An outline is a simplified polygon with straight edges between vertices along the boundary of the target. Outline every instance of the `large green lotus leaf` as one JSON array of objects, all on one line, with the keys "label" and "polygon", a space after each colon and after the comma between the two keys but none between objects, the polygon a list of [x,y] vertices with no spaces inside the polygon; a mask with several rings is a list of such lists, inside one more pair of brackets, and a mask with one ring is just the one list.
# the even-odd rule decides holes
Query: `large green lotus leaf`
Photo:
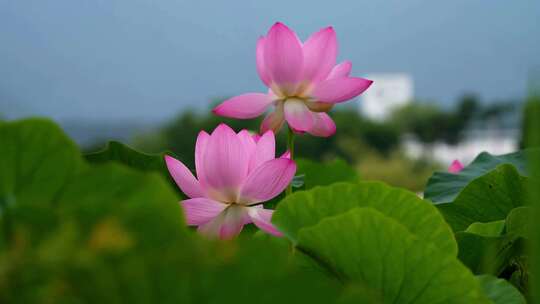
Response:
[{"label": "large green lotus leaf", "polygon": [[116,218],[134,233],[141,233],[137,238],[145,239],[145,246],[152,243],[156,246],[164,245],[164,241],[178,237],[185,231],[182,212],[175,194],[162,177],[157,174],[144,174],[116,164],[108,164],[95,167],[78,176],[75,181],[67,185],[63,192],[58,196],[57,205],[62,206],[64,214],[69,214],[75,217],[77,221],[83,223],[82,227],[92,227],[104,219]]},{"label": "large green lotus leaf", "polygon": [[158,154],[148,154],[137,151],[119,142],[114,141],[110,141],[104,149],[93,153],[89,153],[84,156],[87,161],[93,164],[99,164],[109,162],[118,162],[132,168],[146,172],[157,172],[163,175],[164,178],[168,180],[175,189],[179,189],[178,188],[170,176],[164,160],[164,155],[167,154],[172,155],[172,153],[166,152]]},{"label": "large green lotus leaf", "polygon": [[[95,199],[81,199],[75,206],[69,203],[80,193],[85,193],[88,184],[106,188],[106,184],[114,184],[116,179],[113,174],[103,171],[109,167],[116,167],[109,165],[101,168],[102,172],[88,173],[88,177],[65,191],[61,201],[66,207],[64,212],[72,215],[84,223],[83,227],[94,225],[88,215],[92,215],[99,224],[104,217],[108,223],[111,218],[116,218],[118,222],[132,240],[132,247],[126,252],[136,261],[146,264],[145,268],[137,267],[131,269],[124,258],[113,265],[109,265],[111,275],[119,282],[131,283],[121,293],[124,297],[129,296],[129,302],[154,303],[169,299],[176,303],[188,302],[189,297],[191,302],[228,303],[252,303],[255,297],[258,303],[269,303],[306,300],[312,303],[327,303],[337,296],[339,290],[337,284],[331,285],[320,276],[314,277],[296,269],[289,269],[287,262],[289,248],[283,246],[285,239],[262,237],[222,244],[198,247],[185,236],[186,229],[175,196],[159,176],[138,173],[144,180],[129,179],[127,175],[119,179],[125,185],[125,189],[140,189],[132,193],[120,189],[104,191],[99,199],[104,202],[95,207]],[[148,291],[144,300],[138,294],[139,290]],[[156,188],[157,181],[161,182],[161,188]],[[130,277],[135,277],[134,283],[129,281]],[[111,178],[99,179],[106,176]],[[312,291],[315,286],[317,292]]]},{"label": "large green lotus leaf", "polygon": [[515,208],[528,204],[528,197],[526,192],[527,182],[527,178],[519,175],[518,171],[511,165],[505,164],[497,167],[493,170],[482,176],[474,180],[462,190],[453,202],[436,205],[442,213],[454,231],[464,231],[470,225],[475,222],[490,222],[505,219],[510,211]]},{"label": "large green lotus leaf", "polygon": [[273,221],[285,235],[295,242],[299,230],[304,227],[313,226],[325,218],[343,213],[357,207],[372,207],[401,223],[412,233],[424,240],[433,243],[443,250],[453,255],[457,254],[457,247],[451,230],[441,215],[432,204],[421,199],[412,192],[388,186],[379,182],[361,182],[356,184],[342,183],[337,183],[329,186],[317,187],[308,191],[299,191],[285,198],[279,205],[273,216]]},{"label": "large green lotus leaf", "polygon": [[521,237],[529,238],[532,232],[531,225],[533,216],[532,214],[533,210],[529,206],[525,207],[519,207],[512,210],[508,215],[506,222],[506,233],[509,234]]},{"label": "large green lotus leaf", "polygon": [[[205,241],[186,234],[180,208],[174,194],[161,177],[155,174],[146,174],[115,164],[107,164],[86,171],[66,187],[56,202],[57,208],[48,212],[49,216],[57,219],[56,224],[46,229],[47,233],[41,236],[34,246],[17,251],[17,256],[13,260],[0,261],[0,268],[12,270],[8,276],[0,272],[0,278],[10,279],[0,281],[0,303],[35,303],[45,296],[55,303],[71,302],[82,303],[251,303],[269,303],[306,300],[312,303],[329,303],[339,295],[340,287],[338,283],[288,265],[288,246],[283,247],[284,239],[260,237],[234,242],[215,242]],[[35,237],[33,222],[17,221],[16,231],[18,235]]]},{"label": "large green lotus leaf", "polygon": [[[96,263],[106,266],[106,276],[113,278],[123,297],[130,302],[154,302],[156,298],[165,298],[167,290],[175,290],[168,293],[171,298],[184,299],[188,287],[186,274],[173,274],[181,268],[189,273],[189,268],[184,261],[188,259],[196,263],[187,233],[181,209],[177,202],[176,194],[160,175],[141,173],[116,164],[109,164],[94,168],[79,176],[76,181],[68,185],[58,199],[57,204],[62,207],[61,212],[62,222],[76,222],[80,240],[96,253]],[[106,258],[112,252],[121,258],[110,260]],[[84,289],[83,282],[79,282],[78,289]],[[85,292],[89,296],[93,288],[88,288]],[[99,282],[94,281],[94,287],[99,286]]]},{"label": "large green lotus leaf", "polygon": [[[288,248],[277,247],[281,254],[270,248],[276,243],[255,244],[256,239],[247,243],[216,243],[204,241],[187,232],[182,217],[182,212],[172,189],[158,173],[147,173],[114,163],[86,167],[75,146],[51,123],[39,120],[21,123],[9,123],[1,126],[2,154],[6,161],[0,169],[2,180],[2,195],[8,194],[12,201],[9,216],[2,212],[0,231],[4,236],[7,218],[9,218],[12,238],[0,246],[0,303],[193,303],[197,302],[218,303],[268,303],[306,300],[312,303],[327,303],[338,297],[339,286],[331,286],[330,281],[290,268],[287,262]],[[70,170],[71,163],[77,164],[85,170]]]},{"label": "large green lotus leaf", "polygon": [[[487,175],[476,180],[466,187],[454,203],[438,205],[450,224],[454,227],[459,249],[458,258],[476,274],[491,274],[498,275],[512,268],[513,264],[522,256],[526,254],[525,245],[525,240],[528,230],[527,226],[529,213],[528,207],[512,207],[528,203],[522,201],[528,198],[519,187],[523,186],[522,180],[516,187],[510,177],[514,176],[519,181],[520,177],[510,165],[504,165],[497,168],[507,172],[499,174],[494,170]],[[506,180],[498,187],[505,190],[493,196],[489,194],[491,182],[498,179],[489,179],[489,175],[499,177],[506,176]],[[474,190],[478,191],[478,186],[484,188],[484,196],[474,196]],[[460,230],[471,221],[479,221],[471,223],[464,231]],[[457,209],[453,206],[456,202],[460,204]],[[504,218],[501,220],[489,221],[489,220]],[[461,200],[464,196],[468,200]]]},{"label": "large green lotus leaf", "polygon": [[[61,191],[49,203],[41,200],[24,204],[17,204],[12,207],[11,219],[14,241],[7,252],[17,251],[17,255],[6,263],[15,265],[6,276],[8,284],[0,287],[4,297],[18,299],[20,303],[36,302],[40,297],[40,293],[33,293],[32,290],[49,290],[52,294],[57,286],[62,286],[68,291],[54,296],[92,303],[102,302],[113,303],[121,299],[131,302],[153,302],[157,299],[186,299],[188,285],[186,281],[190,265],[197,264],[175,193],[160,175],[139,172],[117,164],[109,164],[85,170],[65,184]],[[8,289],[17,293],[6,293]]]},{"label": "large green lotus leaf", "polygon": [[494,304],[525,304],[527,303],[523,295],[510,283],[504,279],[500,279],[491,275],[480,275],[476,277],[479,280],[483,290],[489,299],[491,299]]},{"label": "large green lotus leaf", "polygon": [[72,180],[75,175],[79,173],[85,165],[76,146],[62,131],[59,127],[49,120],[41,119],[29,119],[19,121],[0,124],[0,204],[5,205],[22,204],[37,200],[48,202],[58,194],[66,182]]},{"label": "large green lotus leaf", "polygon": [[485,273],[499,275],[506,270],[512,268],[512,264],[527,254],[526,246],[525,242],[530,232],[528,226],[530,219],[530,211],[529,207],[519,207],[510,211],[505,220],[486,223],[474,223],[469,226],[466,231],[455,233],[459,249],[458,258],[476,274],[481,274]]},{"label": "large green lotus leaf", "polygon": [[137,151],[117,141],[110,141],[104,149],[96,152],[89,153],[84,156],[88,162],[96,164],[112,161],[121,163],[131,168],[133,168],[147,172],[159,172],[164,174],[164,176],[169,176],[164,160],[165,153],[157,154],[148,154]]},{"label": "large green lotus leaf", "polygon": [[303,178],[304,189],[310,189],[316,186],[328,185],[337,182],[355,182],[359,180],[358,172],[344,161],[340,159],[336,159],[324,163],[316,162],[306,159],[296,159],[297,167],[297,176],[295,179],[295,186],[297,187],[301,186],[300,182]]},{"label": "large green lotus leaf", "polygon": [[179,290],[178,280],[172,280],[171,274],[178,272],[172,265],[182,257],[184,252],[178,249],[189,247],[185,241],[186,230],[175,194],[161,177],[139,173],[118,165],[90,168],[83,160],[77,148],[54,123],[39,118],[9,123],[0,125],[0,195],[3,209],[1,213],[0,228],[3,238],[0,250],[1,272],[0,276],[1,302],[35,303],[47,298],[53,303],[57,297],[77,303],[82,299],[95,299],[81,302],[102,302],[113,303],[120,298],[143,299],[157,291],[148,281],[172,290]]},{"label": "large green lotus leaf", "polygon": [[192,285],[202,287],[196,289],[197,293],[193,297],[194,303],[288,303],[335,303],[341,292],[341,286],[338,281],[321,273],[307,272],[291,263],[291,258],[288,247],[283,248],[282,244],[274,238],[259,235],[253,238],[240,239],[235,242],[226,242],[209,254],[214,256],[214,263],[191,279]]},{"label": "large green lotus leaf", "polygon": [[465,186],[475,179],[485,174],[502,164],[513,164],[521,175],[526,175],[526,157],[532,153],[539,153],[540,149],[529,149],[513,153],[497,156],[484,152],[478,155],[472,163],[456,174],[444,172],[436,172],[428,181],[424,195],[425,198],[437,203],[444,203],[453,201]]},{"label": "large green lotus leaf", "polygon": [[478,282],[471,272],[459,262],[455,256],[438,248],[431,243],[418,238],[405,227],[394,219],[372,208],[355,208],[345,213],[326,218],[314,226],[300,229],[297,249],[309,255],[345,283],[360,283],[377,292],[384,303],[489,303],[482,293]]},{"label": "large green lotus leaf", "polygon": [[496,237],[494,236],[490,237],[468,232],[456,232],[456,238],[459,247],[458,258],[476,274],[485,274],[483,273],[498,275],[502,273],[516,257],[521,255],[524,251],[524,241],[522,238],[506,235]]},{"label": "large green lotus leaf", "polygon": [[472,233],[483,236],[492,237],[500,236],[504,231],[506,220],[501,220],[485,223],[476,222],[470,225],[465,231],[466,232]]}]

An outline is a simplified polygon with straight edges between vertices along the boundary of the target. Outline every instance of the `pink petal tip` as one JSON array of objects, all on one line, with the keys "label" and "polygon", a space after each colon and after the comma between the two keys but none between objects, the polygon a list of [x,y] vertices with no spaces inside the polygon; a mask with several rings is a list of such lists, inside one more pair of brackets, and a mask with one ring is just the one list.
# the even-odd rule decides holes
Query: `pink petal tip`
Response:
[{"label": "pink petal tip", "polygon": [[448,172],[453,173],[459,173],[464,167],[462,163],[458,160],[454,160],[451,164],[448,169]]}]

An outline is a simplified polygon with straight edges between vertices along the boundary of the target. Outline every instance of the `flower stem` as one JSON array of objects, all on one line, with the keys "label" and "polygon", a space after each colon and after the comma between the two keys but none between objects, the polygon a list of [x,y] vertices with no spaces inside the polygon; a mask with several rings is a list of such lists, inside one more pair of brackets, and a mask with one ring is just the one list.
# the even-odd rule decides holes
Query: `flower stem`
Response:
[{"label": "flower stem", "polygon": [[[291,128],[289,127],[288,126],[287,141],[287,148],[290,154],[290,159],[293,160],[294,160],[294,146],[295,134]],[[292,181],[288,186],[286,190],[286,196],[292,194]]]}]

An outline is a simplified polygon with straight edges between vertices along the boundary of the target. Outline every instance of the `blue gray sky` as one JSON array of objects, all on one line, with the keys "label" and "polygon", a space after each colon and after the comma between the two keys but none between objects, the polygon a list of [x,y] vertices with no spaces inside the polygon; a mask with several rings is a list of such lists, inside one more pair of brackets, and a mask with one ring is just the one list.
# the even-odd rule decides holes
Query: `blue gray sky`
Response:
[{"label": "blue gray sky", "polygon": [[255,41],[276,21],[285,22],[304,39],[312,32],[330,24],[335,27],[340,45],[340,59],[350,59],[353,63],[353,75],[377,72],[407,72],[414,77],[416,94],[419,98],[434,100],[448,104],[465,92],[476,92],[485,100],[519,98],[525,96],[528,73],[532,68],[540,66],[540,0],[455,0],[451,1],[403,0],[298,1],[284,0],[261,1],[101,0],[0,0],[0,111],[9,117],[32,115],[47,115],[56,119],[117,120],[133,120],[156,121],[167,118],[187,107],[207,109],[210,99],[252,91],[265,90],[255,71]]}]

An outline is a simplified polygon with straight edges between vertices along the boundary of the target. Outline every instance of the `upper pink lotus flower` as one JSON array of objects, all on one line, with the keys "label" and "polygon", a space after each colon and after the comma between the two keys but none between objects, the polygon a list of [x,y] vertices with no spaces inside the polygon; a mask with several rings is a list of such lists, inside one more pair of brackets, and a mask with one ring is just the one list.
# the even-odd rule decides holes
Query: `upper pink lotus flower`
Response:
[{"label": "upper pink lotus flower", "polygon": [[448,172],[453,173],[459,173],[464,167],[462,163],[458,160],[454,160],[451,164],[448,169]]},{"label": "upper pink lotus flower", "polygon": [[270,200],[282,192],[291,181],[296,171],[296,164],[285,155],[279,158],[275,158],[275,140],[273,132],[269,131],[260,136],[251,136],[248,131],[243,130],[237,134],[225,124],[220,124],[211,134],[201,131],[198,136],[195,151],[195,162],[197,177],[196,179],[188,168],[179,161],[169,156],[165,156],[166,163],[169,171],[175,181],[184,193],[191,198],[181,202],[186,218],[187,224],[199,226],[198,230],[206,235],[223,239],[229,239],[239,234],[245,224],[253,223],[262,230],[277,236],[282,235],[270,222],[273,210],[263,209],[260,203]]},{"label": "upper pink lotus flower", "polygon": [[349,76],[352,66],[350,61],[344,61],[336,66],[336,60],[338,49],[336,35],[332,27],[325,28],[312,35],[303,44],[295,33],[282,23],[275,23],[269,31],[266,37],[262,37],[258,40],[256,50],[256,61],[258,73],[261,79],[270,90],[266,93],[249,93],[234,97],[225,101],[212,111],[218,115],[228,117],[244,119],[254,118],[264,113],[270,105],[275,105],[275,110],[266,117],[261,126],[261,133],[270,130],[278,131],[286,120],[289,126],[296,132],[307,132],[313,135],[325,137],[333,135],[336,130],[335,124],[327,113],[335,104],[347,101],[361,94],[371,85],[372,81],[362,78]]}]

